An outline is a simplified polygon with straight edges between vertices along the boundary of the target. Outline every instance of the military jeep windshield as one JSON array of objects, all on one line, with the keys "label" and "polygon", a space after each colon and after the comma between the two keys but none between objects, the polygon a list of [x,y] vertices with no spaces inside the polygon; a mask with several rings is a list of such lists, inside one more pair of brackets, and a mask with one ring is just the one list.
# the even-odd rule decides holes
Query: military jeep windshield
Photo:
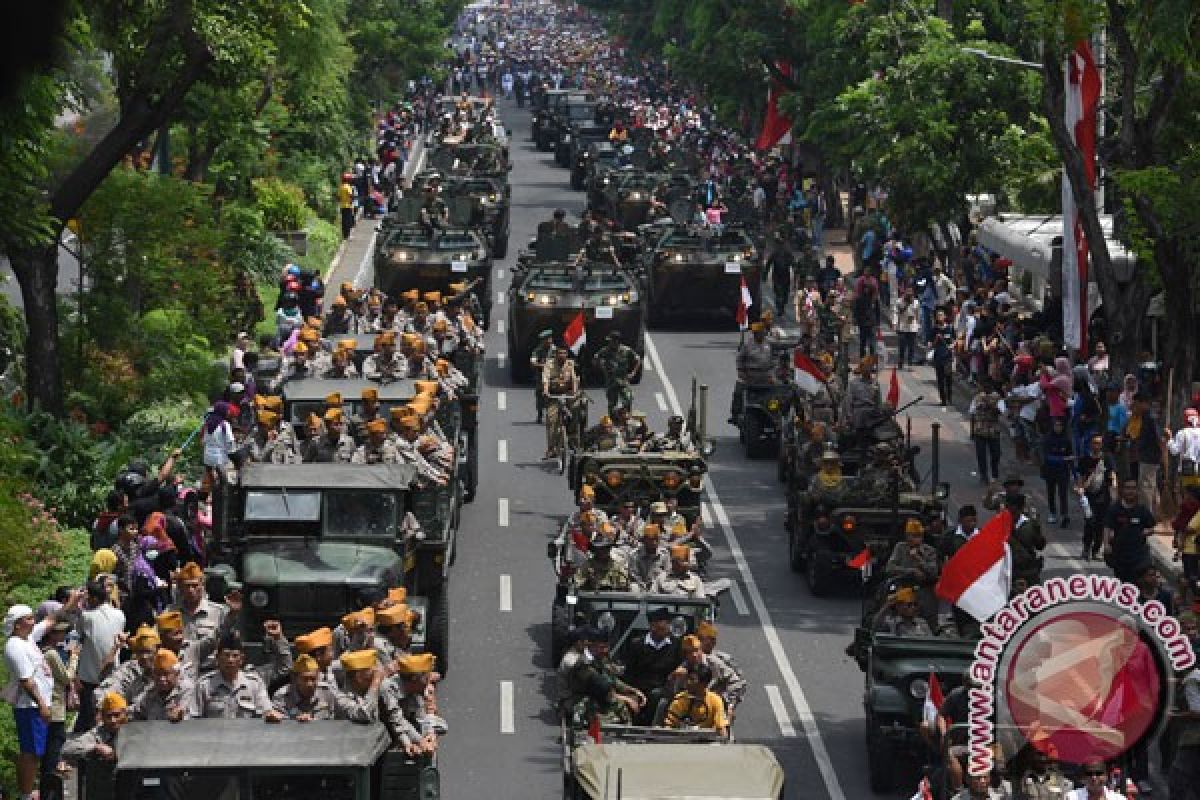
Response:
[{"label": "military jeep windshield", "polygon": [[443,232],[436,240],[436,249],[442,251],[450,251],[474,249],[477,244],[476,240],[468,233]]},{"label": "military jeep windshield", "polygon": [[369,537],[392,538],[397,528],[398,514],[397,497],[393,494],[365,491],[327,492],[325,496],[324,535],[331,538],[350,537],[354,538]]},{"label": "military jeep windshield", "polygon": [[376,537],[389,540],[395,533],[398,517],[397,497],[392,494],[364,490],[290,491],[272,491],[255,490],[247,492],[243,518],[248,532],[256,535],[293,536],[317,536],[331,539]]}]

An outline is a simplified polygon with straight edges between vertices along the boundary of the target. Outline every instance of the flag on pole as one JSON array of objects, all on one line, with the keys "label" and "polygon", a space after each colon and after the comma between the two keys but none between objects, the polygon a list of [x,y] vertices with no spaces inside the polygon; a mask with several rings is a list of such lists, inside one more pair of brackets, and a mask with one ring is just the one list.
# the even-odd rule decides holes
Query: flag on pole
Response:
[{"label": "flag on pole", "polygon": [[945,699],[936,672],[930,671],[928,681],[928,690],[924,699],[923,717],[925,724],[935,731],[940,709]]},{"label": "flag on pole", "polygon": [[813,360],[803,353],[798,347],[794,352],[793,360],[794,372],[794,381],[798,388],[813,395],[826,383],[827,379],[822,370]]},{"label": "flag on pole", "polygon": [[[768,95],[767,110],[762,129],[755,143],[755,149],[759,151],[769,150],[790,134],[792,125],[791,120],[780,112],[778,103],[786,90],[777,79],[772,78]],[[780,61],[774,65],[783,76],[790,78],[791,72],[791,66],[788,62]]]},{"label": "flag on pole", "polygon": [[601,731],[601,723],[598,715],[593,715],[589,721],[588,730],[588,734],[594,743],[601,744],[602,740]]},{"label": "flag on pole", "polygon": [[744,276],[741,277],[739,300],[735,316],[740,331],[746,331],[749,325],[749,310],[753,303],[752,297]]},{"label": "flag on pole", "polygon": [[[1084,352],[1087,346],[1088,242],[1084,233],[1069,177],[1064,171],[1062,182],[1063,233],[1062,250],[1062,296],[1064,341],[1070,347]],[[1097,111],[1102,82],[1087,40],[1079,40],[1069,55],[1066,66],[1065,117],[1066,126],[1081,153],[1087,180],[1092,189],[1096,187],[1096,147]]]},{"label": "flag on pole", "polygon": [[847,563],[850,568],[862,570],[870,563],[870,552],[869,548],[865,548]]},{"label": "flag on pole", "polygon": [[574,355],[578,356],[580,352],[586,343],[585,315],[583,310],[581,309],[575,318],[572,319],[565,330],[563,336],[565,343]]},{"label": "flag on pole", "polygon": [[1007,604],[1011,584],[1012,556],[1008,541],[1013,525],[1011,513],[1006,509],[993,517],[946,562],[935,588],[938,597],[955,605],[981,622],[991,617]]},{"label": "flag on pole", "polygon": [[917,791],[909,800],[933,800],[933,796],[930,782],[928,776],[923,777],[918,786]]},{"label": "flag on pole", "polygon": [[897,372],[895,366],[892,371],[886,398],[886,403],[894,409],[898,408],[900,391]]}]

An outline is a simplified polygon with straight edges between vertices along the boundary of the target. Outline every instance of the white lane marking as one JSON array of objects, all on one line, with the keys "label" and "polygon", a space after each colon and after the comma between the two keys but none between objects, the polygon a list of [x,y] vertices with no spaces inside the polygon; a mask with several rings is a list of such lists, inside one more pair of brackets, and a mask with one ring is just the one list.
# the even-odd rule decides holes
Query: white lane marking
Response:
[{"label": "white lane marking", "polygon": [[507,441],[503,439],[497,440],[497,457],[499,463],[506,463],[508,458]]},{"label": "white lane marking", "polygon": [[707,528],[711,528],[713,524],[713,521],[710,508],[706,502],[701,502],[701,516],[703,524]]},{"label": "white lane marking", "polygon": [[498,523],[499,527],[509,527],[509,499],[502,497],[498,499]]},{"label": "white lane marking", "polygon": [[499,608],[500,612],[512,612],[512,599],[511,576],[503,573],[500,577],[500,593]]},{"label": "white lane marking", "polygon": [[501,335],[505,334],[505,320],[497,320],[496,325],[496,332]]},{"label": "white lane marking", "polygon": [[512,681],[500,681],[500,734],[515,734],[514,709],[514,687]]},{"label": "white lane marking", "polygon": [[1060,558],[1068,563],[1073,571],[1078,572],[1086,572],[1087,568],[1083,561],[1076,557],[1071,555],[1067,548],[1067,544],[1061,541],[1051,542],[1050,547]]},{"label": "white lane marking", "polygon": [[366,273],[374,253],[378,231],[373,226],[368,245],[352,281],[355,288],[363,288],[366,283]]},{"label": "white lane marking", "polygon": [[496,398],[496,406],[498,411],[505,411],[507,406],[507,397],[505,391],[498,391]]},{"label": "white lane marking", "polygon": [[643,365],[643,370],[644,372],[653,374],[655,371],[652,365],[649,361],[645,361]]},{"label": "white lane marking", "polygon": [[[708,500],[726,537],[730,551],[742,577],[742,581],[753,605],[769,647],[796,709],[830,800],[847,800],[811,708],[788,657],[742,549],[710,476],[705,475],[705,484]],[[654,364],[675,414],[683,414],[677,397],[651,338],[647,335],[645,342],[647,356]]]},{"label": "white lane marking", "polygon": [[739,616],[749,616],[749,611],[744,596],[737,581],[733,581],[730,587],[730,591],[735,608]]},{"label": "white lane marking", "polygon": [[661,392],[655,392],[655,399],[660,411],[664,412],[668,412],[668,407],[665,398]]},{"label": "white lane marking", "polygon": [[506,357],[506,353],[500,352],[496,354],[496,360],[498,368],[502,369],[505,367]]},{"label": "white lane marking", "polygon": [[769,703],[774,713],[782,736],[791,738],[796,736],[796,731],[789,717],[788,712],[781,693],[777,685],[770,684],[763,686],[767,694]]},{"label": "white lane marking", "polygon": [[503,305],[505,301],[505,293],[498,290],[496,300],[496,305]]},{"label": "white lane marking", "polygon": [[499,282],[504,280],[505,272],[504,268],[501,267],[496,269],[496,274],[495,272],[496,280]]}]

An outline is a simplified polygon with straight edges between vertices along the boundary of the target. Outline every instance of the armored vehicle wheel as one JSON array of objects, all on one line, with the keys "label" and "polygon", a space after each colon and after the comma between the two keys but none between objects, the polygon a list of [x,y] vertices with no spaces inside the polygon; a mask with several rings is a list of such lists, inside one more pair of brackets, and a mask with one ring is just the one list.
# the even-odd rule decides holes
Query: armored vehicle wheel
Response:
[{"label": "armored vehicle wheel", "polygon": [[769,445],[759,442],[762,432],[762,421],[756,414],[743,414],[742,439],[745,445],[746,458],[755,459],[764,457],[769,452]]},{"label": "armored vehicle wheel", "polygon": [[572,189],[578,191],[584,188],[583,178],[579,176],[573,169],[570,180],[570,185]]},{"label": "armored vehicle wheel", "polygon": [[437,671],[444,675],[448,673],[449,663],[448,653],[449,641],[449,629],[448,598],[446,588],[444,584],[429,596],[428,617],[426,624],[426,651],[434,653],[437,659],[436,667]]},{"label": "armored vehicle wheel", "polygon": [[876,793],[887,793],[895,788],[895,771],[889,755],[889,748],[879,735],[872,730],[875,724],[869,715],[866,720],[867,730],[867,764],[870,789]]},{"label": "armored vehicle wheel", "polygon": [[570,630],[571,617],[570,610],[565,604],[557,601],[552,607],[551,630],[551,656],[553,665],[556,669],[562,659],[564,646]]},{"label": "armored vehicle wheel", "polygon": [[791,570],[798,573],[804,571],[805,565],[805,556],[802,548],[795,533],[788,533],[788,549],[789,563]]},{"label": "armored vehicle wheel", "polygon": [[492,252],[493,259],[504,259],[507,255],[509,240],[509,234],[506,233],[504,236],[496,239]]},{"label": "armored vehicle wheel", "polygon": [[827,547],[818,545],[807,555],[805,567],[805,576],[810,592],[817,597],[823,597],[829,595],[832,591],[833,577],[830,563],[831,553]]}]

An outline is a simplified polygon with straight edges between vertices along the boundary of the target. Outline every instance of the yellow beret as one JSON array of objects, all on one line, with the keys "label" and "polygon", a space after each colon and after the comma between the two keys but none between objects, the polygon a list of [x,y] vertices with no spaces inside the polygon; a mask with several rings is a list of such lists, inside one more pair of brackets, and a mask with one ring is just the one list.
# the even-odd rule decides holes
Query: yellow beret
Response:
[{"label": "yellow beret", "polygon": [[283,398],[278,395],[265,395],[257,394],[255,398],[255,402],[261,409],[278,412],[282,410],[283,404]]},{"label": "yellow beret", "polygon": [[368,433],[378,434],[387,432],[387,423],[380,419],[376,419],[369,422],[366,426]]},{"label": "yellow beret", "polygon": [[345,297],[339,294],[334,299],[332,305],[336,307],[342,307],[346,306],[346,301]]},{"label": "yellow beret", "polygon": [[691,554],[690,546],[683,544],[672,545],[669,552],[672,559],[683,560],[689,559]]},{"label": "yellow beret", "polygon": [[417,395],[413,400],[409,401],[406,405],[419,415],[423,415],[429,412],[431,405],[429,399],[424,395]]},{"label": "yellow beret", "polygon": [[580,521],[588,523],[594,523],[596,519],[596,514],[592,511],[585,511],[580,516]]},{"label": "yellow beret", "polygon": [[583,485],[580,490],[580,499],[595,500],[595,491],[593,487],[589,485]]},{"label": "yellow beret", "polygon": [[358,611],[345,614],[341,619],[341,623],[344,628],[350,630],[365,625],[365,621],[360,615]]},{"label": "yellow beret", "polygon": [[369,670],[375,668],[377,664],[377,655],[375,649],[369,649],[349,652],[342,655],[340,659],[343,668],[347,671]]},{"label": "yellow beret", "polygon": [[195,562],[187,562],[180,570],[178,574],[178,579],[180,582],[189,581],[204,581],[204,570]]},{"label": "yellow beret", "polygon": [[899,603],[911,603],[916,601],[916,591],[910,587],[903,587],[896,590],[892,596],[895,601]]},{"label": "yellow beret", "polygon": [[429,394],[433,395],[437,393],[441,385],[437,381],[427,380],[416,380],[415,384],[418,394]]},{"label": "yellow beret", "polygon": [[450,283],[448,289],[453,293],[458,294],[464,292],[466,289],[467,285],[465,281]]},{"label": "yellow beret", "polygon": [[156,630],[146,625],[142,625],[137,628],[134,634],[130,639],[130,645],[133,650],[138,650],[157,649],[162,642]]},{"label": "yellow beret", "polygon": [[404,603],[407,598],[407,588],[400,586],[388,590],[388,599],[394,603]]},{"label": "yellow beret", "polygon": [[324,420],[327,422],[341,422],[343,419],[343,410],[339,407],[335,407],[327,410],[324,415]]},{"label": "yellow beret", "polygon": [[160,613],[156,618],[156,622],[158,630],[164,632],[168,631],[181,630],[183,627],[183,618],[181,612],[173,610]]},{"label": "yellow beret", "polygon": [[128,704],[125,698],[120,694],[116,692],[108,692],[103,698],[100,704],[100,710],[103,712],[109,712],[127,709]]},{"label": "yellow beret", "polygon": [[315,429],[316,428],[320,428],[321,424],[321,419],[314,413],[310,413],[306,421],[307,427]]},{"label": "yellow beret", "polygon": [[415,415],[415,411],[407,406],[394,406],[389,411],[389,415],[394,422]]},{"label": "yellow beret", "polygon": [[310,316],[305,319],[305,324],[308,328],[319,329],[321,325],[321,318],[314,316]]},{"label": "yellow beret", "polygon": [[913,518],[911,518],[906,522],[904,530],[905,534],[924,534],[925,530],[924,526],[920,520]]},{"label": "yellow beret", "polygon": [[413,675],[427,673],[431,672],[434,668],[435,658],[433,654],[429,653],[422,653],[420,654],[412,654],[400,657],[396,661],[396,673],[403,675]]},{"label": "yellow beret", "polygon": [[689,634],[684,636],[681,641],[681,646],[684,652],[694,652],[701,649],[701,643],[698,636]]},{"label": "yellow beret", "polygon": [[755,322],[750,324],[750,330],[753,332],[761,332],[765,329],[761,322]]},{"label": "yellow beret", "polygon": [[419,291],[414,288],[405,291],[400,294],[400,298],[407,300],[418,300],[420,295]]},{"label": "yellow beret", "polygon": [[343,281],[340,285],[340,290],[345,291],[354,289],[354,284],[350,281]]},{"label": "yellow beret", "polygon": [[387,331],[377,335],[375,339],[375,343],[377,346],[388,345],[395,345],[395,334],[391,331]]},{"label": "yellow beret", "polygon": [[153,669],[164,672],[175,669],[180,661],[174,652],[164,648],[159,648],[155,654],[153,662]]},{"label": "yellow beret", "polygon": [[421,296],[427,303],[436,303],[440,302],[442,295],[440,291],[427,291]]},{"label": "yellow beret", "polygon": [[410,610],[406,604],[399,603],[380,610],[376,614],[375,618],[378,625],[383,626],[408,625],[410,621]]},{"label": "yellow beret", "polygon": [[333,642],[333,635],[331,630],[327,627],[322,627],[307,634],[296,637],[295,642],[295,646],[297,651],[302,654],[308,654],[315,650],[331,646]]},{"label": "yellow beret", "polygon": [[307,354],[309,349],[307,345],[302,341],[297,341],[293,347],[293,354]]},{"label": "yellow beret", "polygon": [[340,392],[332,392],[324,397],[324,403],[328,406],[341,406],[343,403],[343,399]]},{"label": "yellow beret", "polygon": [[361,399],[365,401],[369,400],[374,401],[378,401],[378,390],[373,387],[363,388],[361,395]]},{"label": "yellow beret", "polygon": [[444,318],[435,319],[432,325],[433,330],[438,331],[444,331],[448,330],[449,326],[448,321]]},{"label": "yellow beret", "polygon": [[697,637],[710,637],[715,639],[717,636],[717,629],[715,625],[710,622],[705,621],[698,624],[696,630]]},{"label": "yellow beret", "polygon": [[338,348],[342,350],[351,351],[355,350],[358,344],[356,339],[343,339],[338,341]]},{"label": "yellow beret", "polygon": [[608,415],[603,415],[600,419],[599,423],[602,425],[612,425],[612,418]]},{"label": "yellow beret", "polygon": [[417,417],[413,416],[407,416],[397,420],[397,423],[402,430],[420,430],[421,424]]},{"label": "yellow beret", "polygon": [[415,306],[415,313],[428,313],[428,306],[426,302],[422,301],[418,301]]},{"label": "yellow beret", "polygon": [[297,657],[294,662],[291,670],[293,674],[301,674],[319,671],[319,664],[312,656],[305,653]]},{"label": "yellow beret", "polygon": [[303,342],[310,345],[319,341],[320,337],[317,331],[309,328],[304,328],[299,335],[299,339]]},{"label": "yellow beret", "polygon": [[273,411],[261,410],[256,413],[256,419],[259,425],[266,427],[273,428],[279,420],[279,414]]}]

